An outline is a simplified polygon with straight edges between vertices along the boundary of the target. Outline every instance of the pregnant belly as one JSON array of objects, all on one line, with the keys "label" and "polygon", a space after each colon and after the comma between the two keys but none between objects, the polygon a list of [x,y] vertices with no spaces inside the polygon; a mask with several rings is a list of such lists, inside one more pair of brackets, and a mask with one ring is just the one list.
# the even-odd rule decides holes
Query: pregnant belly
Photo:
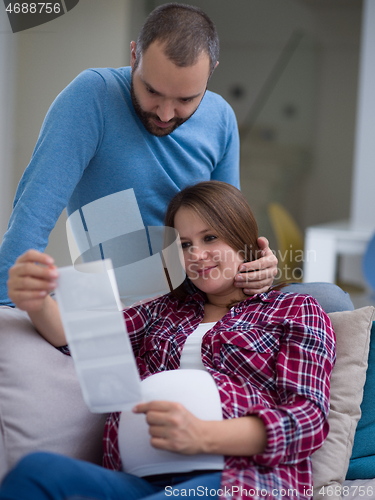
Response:
[{"label": "pregnant belly", "polygon": [[[123,412],[120,419],[119,430],[119,447],[124,471],[139,476],[179,472],[185,472],[202,469],[209,470],[219,470],[223,468],[224,462],[223,456],[203,454],[191,456],[156,449],[151,446],[147,423],[143,414],[134,414],[130,412]],[[178,402],[182,404],[197,417],[206,420],[222,420],[222,412],[220,398],[216,385],[210,374],[203,370],[176,370],[163,372],[153,375],[142,381],[143,401],[160,400]]]}]

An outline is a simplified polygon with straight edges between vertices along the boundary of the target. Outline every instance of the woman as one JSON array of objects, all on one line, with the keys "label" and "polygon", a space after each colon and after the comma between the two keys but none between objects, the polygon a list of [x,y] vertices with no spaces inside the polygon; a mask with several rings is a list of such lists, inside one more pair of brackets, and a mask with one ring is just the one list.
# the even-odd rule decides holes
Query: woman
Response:
[{"label": "woman", "polygon": [[[165,225],[175,227],[181,238],[187,278],[179,289],[154,301],[124,310],[124,316],[141,377],[147,383],[165,373],[171,378],[181,374],[181,367],[208,374],[215,383],[214,389],[208,389],[207,399],[213,391],[218,395],[223,419],[200,419],[179,402],[153,399],[135,406],[134,415],[146,415],[150,448],[158,452],[153,464],[149,453],[140,451],[143,473],[114,472],[68,458],[47,454],[34,454],[22,460],[16,469],[8,475],[0,489],[0,498],[24,499],[26,490],[32,499],[81,497],[96,499],[108,498],[113,499],[164,498],[168,496],[186,496],[188,490],[203,498],[310,498],[312,483],[310,455],[322,445],[328,431],[329,380],[334,361],[334,335],[328,318],[314,299],[308,296],[273,291],[248,298],[234,283],[234,277],[244,262],[257,258],[257,225],[247,202],[237,189],[223,182],[209,181],[184,189],[169,204]],[[55,346],[62,346],[66,343],[56,304],[48,294],[56,287],[57,272],[50,257],[33,250],[20,257],[10,272],[9,295],[18,307],[27,311],[40,334]],[[125,447],[122,464],[119,449],[141,426],[127,415],[111,414],[108,419],[104,439],[104,466],[119,471],[136,469],[132,455],[136,450]],[[169,467],[153,475],[158,460],[166,451],[187,459],[186,469]],[[222,464],[204,469],[204,456],[223,457]],[[203,391],[203,384],[196,387],[197,392]]]}]

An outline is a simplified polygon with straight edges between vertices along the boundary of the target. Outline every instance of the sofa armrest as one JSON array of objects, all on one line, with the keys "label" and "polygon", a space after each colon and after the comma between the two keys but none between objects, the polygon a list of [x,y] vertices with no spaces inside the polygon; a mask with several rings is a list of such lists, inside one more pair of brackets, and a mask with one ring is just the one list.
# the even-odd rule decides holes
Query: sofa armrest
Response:
[{"label": "sofa armrest", "polygon": [[33,327],[26,313],[17,309],[6,307],[0,307],[0,448],[4,448],[3,458],[0,462],[0,477],[23,456],[32,451],[42,450],[54,452],[101,464],[102,452],[102,436],[106,415],[90,413],[84,402],[72,359],[56,349],[42,338]]}]

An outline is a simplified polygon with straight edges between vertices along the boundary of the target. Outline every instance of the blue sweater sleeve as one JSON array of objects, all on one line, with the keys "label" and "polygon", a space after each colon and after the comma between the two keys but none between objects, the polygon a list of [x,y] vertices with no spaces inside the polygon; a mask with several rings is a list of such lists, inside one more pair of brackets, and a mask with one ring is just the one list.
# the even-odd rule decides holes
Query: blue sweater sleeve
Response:
[{"label": "blue sweater sleeve", "polygon": [[0,248],[0,304],[10,304],[7,294],[6,282],[9,268],[13,265],[18,256],[30,248],[43,251],[47,245],[49,236],[85,169],[100,143],[104,124],[104,113],[98,104],[105,107],[105,83],[99,74],[93,71],[87,70],[81,74],[63,90],[55,100],[46,116],[30,162],[21,179],[15,197],[13,209],[8,228]]},{"label": "blue sweater sleeve", "polygon": [[225,129],[227,137],[225,142],[226,148],[223,156],[221,160],[215,168],[211,176],[211,179],[226,182],[240,188],[239,175],[239,153],[240,149],[239,144],[239,137],[237,121],[233,109],[229,105],[226,109],[227,113],[227,120]]}]

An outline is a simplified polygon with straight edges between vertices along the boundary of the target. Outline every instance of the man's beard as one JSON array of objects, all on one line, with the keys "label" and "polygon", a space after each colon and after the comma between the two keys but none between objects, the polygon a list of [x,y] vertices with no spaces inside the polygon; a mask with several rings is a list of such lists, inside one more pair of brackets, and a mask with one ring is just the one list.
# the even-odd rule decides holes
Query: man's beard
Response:
[{"label": "man's beard", "polygon": [[133,106],[139,118],[146,129],[150,133],[155,136],[162,137],[170,134],[177,128],[185,122],[194,114],[196,110],[190,115],[186,118],[174,118],[169,121],[171,127],[165,128],[161,128],[156,125],[153,120],[157,120],[160,121],[159,117],[153,113],[147,112],[142,109],[134,91],[133,81],[132,80],[130,92]]}]

